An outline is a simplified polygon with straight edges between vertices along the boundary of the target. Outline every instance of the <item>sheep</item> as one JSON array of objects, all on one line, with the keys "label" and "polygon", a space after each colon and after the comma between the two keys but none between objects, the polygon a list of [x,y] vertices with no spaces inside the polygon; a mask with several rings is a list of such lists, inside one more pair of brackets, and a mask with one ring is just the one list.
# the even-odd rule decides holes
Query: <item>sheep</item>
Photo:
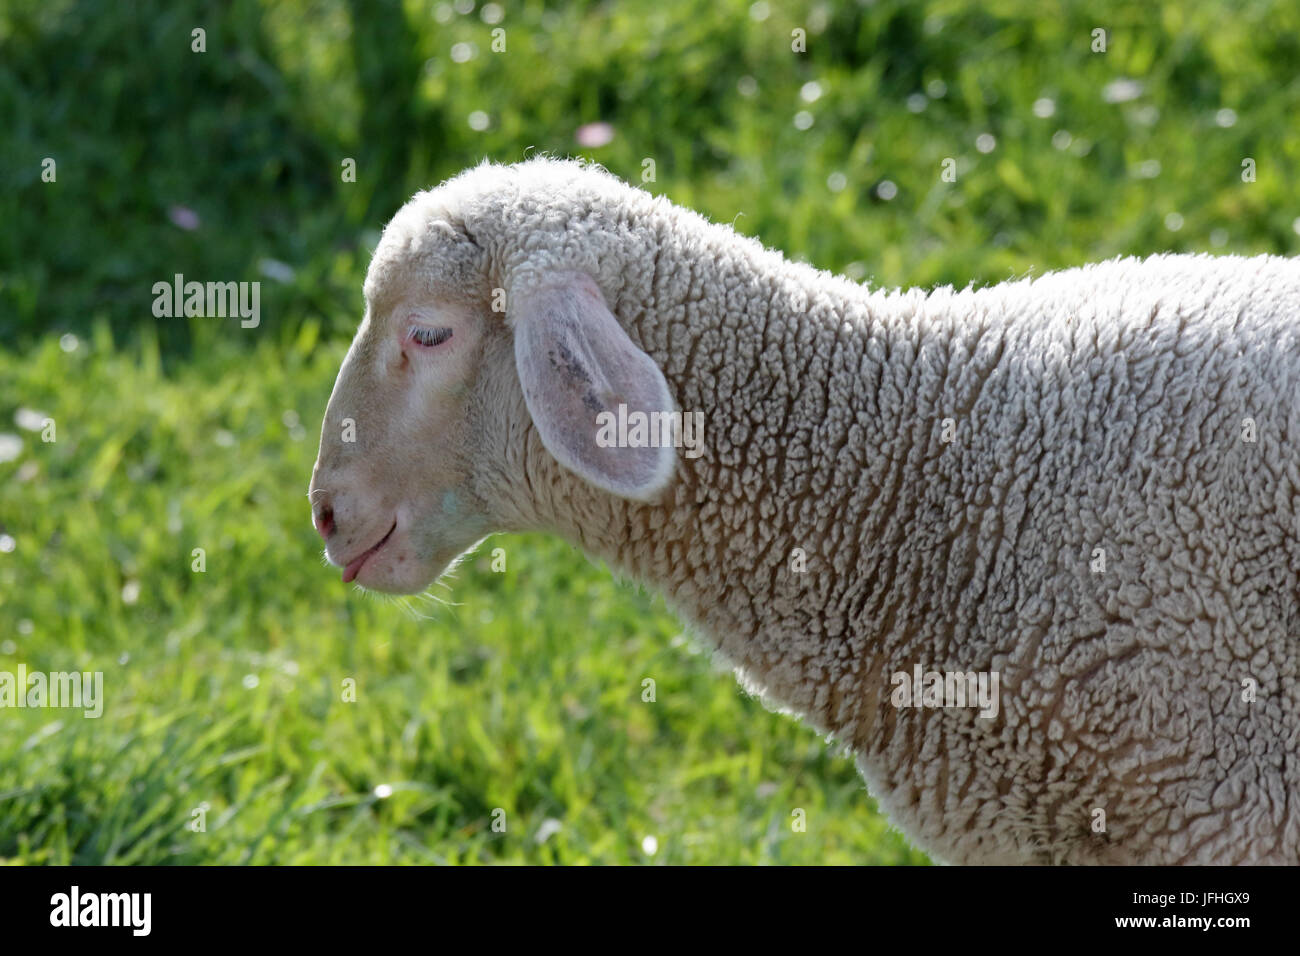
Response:
[{"label": "sheep", "polygon": [[[981,288],[879,291],[810,267],[585,163],[542,158],[512,165],[481,164],[410,200],[386,226],[364,281],[366,312],[328,401],[310,493],[314,521],[344,579],[381,592],[420,592],[487,534],[541,529],[563,536],[630,577],[656,587],[766,704],[799,716],[852,755],[883,812],[916,844],[942,863],[1300,863],[1299,717],[1300,541],[1296,523],[1300,428],[1300,265],[1284,258],[1182,255],[1124,258]],[[595,439],[615,414],[667,422],[657,443],[624,427],[621,442]],[[676,430],[703,412],[701,453],[688,457]]]}]

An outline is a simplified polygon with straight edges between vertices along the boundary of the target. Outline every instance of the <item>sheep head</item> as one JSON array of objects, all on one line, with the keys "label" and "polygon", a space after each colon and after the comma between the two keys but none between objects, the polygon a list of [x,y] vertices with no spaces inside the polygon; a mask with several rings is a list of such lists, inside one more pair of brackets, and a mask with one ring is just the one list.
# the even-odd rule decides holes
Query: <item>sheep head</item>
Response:
[{"label": "sheep head", "polygon": [[[541,526],[558,498],[578,491],[643,501],[655,499],[672,478],[676,455],[671,447],[607,447],[598,440],[598,415],[619,409],[668,412],[674,407],[659,366],[637,346],[608,306],[595,277],[587,228],[563,212],[574,207],[572,190],[588,176],[613,180],[609,175],[549,161],[564,175],[518,176],[519,167],[482,166],[410,201],[386,227],[365,280],[366,313],[340,370],[324,416],[320,449],[309,492],[314,523],[326,542],[326,556],[349,580],[390,594],[422,591],[468,548],[491,532]],[[617,265],[617,249],[602,249],[604,268]]]}]

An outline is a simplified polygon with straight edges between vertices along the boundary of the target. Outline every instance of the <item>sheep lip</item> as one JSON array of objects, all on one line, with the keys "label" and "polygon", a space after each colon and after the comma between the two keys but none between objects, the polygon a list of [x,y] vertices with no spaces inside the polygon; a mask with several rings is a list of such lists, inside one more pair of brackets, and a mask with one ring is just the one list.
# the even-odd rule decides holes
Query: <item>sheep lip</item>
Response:
[{"label": "sheep lip", "polygon": [[396,529],[397,523],[395,519],[388,532],[374,545],[346,564],[342,574],[342,579],[344,583],[350,582],[356,578],[365,562],[385,545]]}]

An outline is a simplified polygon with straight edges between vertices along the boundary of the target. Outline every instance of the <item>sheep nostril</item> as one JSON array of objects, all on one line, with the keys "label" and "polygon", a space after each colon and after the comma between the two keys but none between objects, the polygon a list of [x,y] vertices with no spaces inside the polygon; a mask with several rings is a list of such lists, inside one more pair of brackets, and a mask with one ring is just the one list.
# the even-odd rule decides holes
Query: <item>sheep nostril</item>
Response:
[{"label": "sheep nostril", "polygon": [[334,515],[331,507],[325,506],[318,512],[313,515],[315,527],[323,538],[327,538],[332,532],[334,528]]}]

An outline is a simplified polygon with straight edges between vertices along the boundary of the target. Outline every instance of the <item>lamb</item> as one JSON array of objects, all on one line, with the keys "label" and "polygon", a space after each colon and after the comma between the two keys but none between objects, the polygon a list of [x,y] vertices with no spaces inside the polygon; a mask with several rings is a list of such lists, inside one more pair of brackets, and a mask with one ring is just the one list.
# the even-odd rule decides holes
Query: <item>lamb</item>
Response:
[{"label": "lamb", "polygon": [[[386,227],[365,280],[366,313],[330,396],[310,492],[314,521],[345,581],[396,594],[424,590],[463,552],[494,531],[551,530],[663,593],[733,667],[744,686],[847,747],[889,819],[936,859],[947,863],[1300,863],[1299,679],[1300,675],[1300,341],[1300,264],[1283,258],[1170,255],[1112,261],[978,289],[876,291],[785,257],[593,166],[544,158],[508,166],[482,164],[409,201]],[[702,453],[688,458],[677,441],[597,440],[598,416],[703,415]]]}]

